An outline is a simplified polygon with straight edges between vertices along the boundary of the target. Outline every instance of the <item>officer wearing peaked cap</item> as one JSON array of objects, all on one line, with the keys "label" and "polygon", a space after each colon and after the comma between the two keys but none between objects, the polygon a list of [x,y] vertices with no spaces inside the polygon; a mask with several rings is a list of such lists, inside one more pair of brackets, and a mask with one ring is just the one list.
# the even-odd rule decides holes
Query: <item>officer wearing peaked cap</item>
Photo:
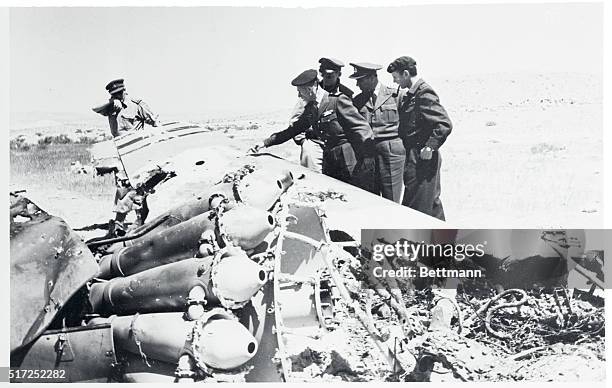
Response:
[{"label": "officer wearing peaked cap", "polygon": [[[294,141],[301,147],[300,160],[301,165],[319,173],[322,173],[323,147],[323,141],[314,137],[313,133],[310,129],[294,137]],[[330,93],[341,93],[350,97],[354,94],[351,89],[340,83],[341,69],[344,65],[343,61],[333,58],[326,58],[324,57],[319,59],[319,72],[321,76],[321,81],[319,82],[320,90],[324,90]],[[295,121],[304,109],[305,103],[300,98],[294,109],[291,120]]]},{"label": "officer wearing peaked cap", "polygon": [[111,133],[115,137],[131,130],[143,128],[145,124],[158,126],[157,117],[145,102],[141,100],[132,98],[128,96],[123,79],[117,79],[109,82],[105,87],[110,95],[110,99],[108,103],[92,108],[95,112],[108,117]]},{"label": "officer wearing peaked cap", "polygon": [[320,68],[319,69],[322,79],[320,84],[324,89],[330,93],[341,93],[347,95],[348,97],[352,97],[354,93],[351,89],[344,85],[340,82],[341,70],[344,66],[343,62],[337,59],[324,57],[319,59]]},{"label": "officer wearing peaked cap", "polygon": [[252,151],[257,151],[262,147],[268,147],[286,142],[298,134],[311,129],[315,137],[323,141],[323,173],[329,176],[354,185],[361,188],[361,182],[357,178],[362,167],[364,155],[371,146],[373,135],[372,130],[368,124],[353,105],[349,97],[341,93],[333,94],[321,89],[317,81],[317,73],[315,69],[303,71],[290,83],[297,88],[299,97],[305,102],[304,110],[297,119],[284,130],[273,134],[263,141],[263,145],[254,147]]},{"label": "officer wearing peaked cap", "polygon": [[417,75],[416,62],[413,58],[406,56],[395,59],[388,67],[387,71],[392,74],[394,82],[407,91],[398,104],[399,120],[399,136],[403,140],[407,154],[404,175],[404,181],[405,189],[402,204],[429,215],[444,220],[445,218],[442,204],[439,197],[441,192],[440,175],[441,156],[439,150],[452,130],[452,123],[446,111],[442,106],[438,97],[434,90]]},{"label": "officer wearing peaked cap", "polygon": [[402,194],[404,165],[406,156],[404,145],[398,135],[399,116],[397,111],[398,99],[398,91],[379,82],[377,72],[383,66],[370,63],[351,63],[355,72],[348,77],[355,79],[361,92],[352,99],[354,104],[373,129],[374,135],[374,150],[375,172],[374,172],[376,192],[381,194],[385,198],[400,203]]},{"label": "officer wearing peaked cap", "polygon": [[[93,111],[107,117],[109,122],[111,133],[115,138],[129,131],[141,129],[146,125],[158,126],[157,117],[144,101],[129,97],[126,90],[124,79],[117,79],[109,82],[105,87],[110,96],[109,102],[98,107],[94,107]],[[121,170],[115,174],[116,193],[114,211],[116,215],[114,223],[116,232],[124,232],[126,228],[123,224],[128,213],[132,210],[136,210],[137,216],[137,224],[143,224],[149,212],[146,197],[140,199],[136,192],[130,184],[125,171]]]},{"label": "officer wearing peaked cap", "polygon": [[291,81],[291,85],[296,87],[301,86],[309,85],[313,83],[317,78],[317,74],[316,70],[312,69],[309,69],[304,71]]}]

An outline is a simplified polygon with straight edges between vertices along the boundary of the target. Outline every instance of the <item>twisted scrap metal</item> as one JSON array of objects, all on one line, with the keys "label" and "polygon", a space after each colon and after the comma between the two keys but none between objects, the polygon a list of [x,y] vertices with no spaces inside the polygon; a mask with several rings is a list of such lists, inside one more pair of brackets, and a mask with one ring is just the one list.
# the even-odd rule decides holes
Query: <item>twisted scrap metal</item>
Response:
[{"label": "twisted scrap metal", "polygon": [[[486,330],[494,336],[501,339],[507,339],[513,336],[510,334],[503,333],[492,328],[491,323],[493,313],[498,310],[513,307],[517,307],[523,305],[528,299],[528,295],[524,290],[518,289],[508,289],[492,298],[474,314],[479,317],[481,317],[483,313],[487,313],[484,321]],[[503,298],[507,295],[514,294],[512,293],[519,294],[522,298],[511,302],[501,303],[496,306],[493,306],[495,302]]]}]

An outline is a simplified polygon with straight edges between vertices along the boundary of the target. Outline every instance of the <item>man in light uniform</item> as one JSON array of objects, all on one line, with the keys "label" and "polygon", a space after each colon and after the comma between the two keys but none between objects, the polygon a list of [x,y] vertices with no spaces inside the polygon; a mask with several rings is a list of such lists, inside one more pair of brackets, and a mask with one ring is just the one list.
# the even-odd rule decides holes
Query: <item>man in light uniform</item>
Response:
[{"label": "man in light uniform", "polygon": [[[132,98],[128,96],[123,79],[116,79],[108,83],[105,88],[110,95],[109,102],[100,106],[92,108],[95,112],[108,117],[112,137],[118,137],[130,131],[142,129],[146,125],[158,126],[157,116],[152,111],[142,100]],[[124,169],[115,173],[115,181],[117,188],[114,201],[115,205],[113,210],[116,214],[115,223],[115,230],[122,234],[125,230],[124,222],[129,211],[137,209],[137,224],[143,224],[148,213],[148,207],[145,198],[141,198],[131,186]]]},{"label": "man in light uniform", "polygon": [[370,125],[374,133],[375,186],[377,191],[385,198],[400,203],[403,185],[403,174],[406,155],[403,143],[398,134],[399,118],[397,108],[399,99],[397,90],[379,83],[377,72],[382,66],[369,63],[350,63],[354,68],[354,73],[348,77],[354,79],[362,92],[353,98],[353,103]]}]

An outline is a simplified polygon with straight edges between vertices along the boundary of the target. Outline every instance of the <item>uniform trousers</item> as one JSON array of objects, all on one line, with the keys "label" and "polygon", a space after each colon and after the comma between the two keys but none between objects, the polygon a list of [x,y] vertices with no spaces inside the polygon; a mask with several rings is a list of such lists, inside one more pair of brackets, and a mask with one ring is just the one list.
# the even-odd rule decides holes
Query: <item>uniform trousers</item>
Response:
[{"label": "uniform trousers", "polygon": [[398,138],[394,139],[375,140],[375,162],[376,194],[380,193],[385,198],[393,201],[397,203],[401,202],[402,191],[403,187],[403,175],[406,156],[406,152],[402,140]]},{"label": "uniform trousers", "polygon": [[405,189],[402,204],[406,206],[444,221],[445,219],[443,207],[439,197],[441,192],[440,177],[441,157],[439,151],[434,151],[431,160],[424,160],[419,157],[420,148],[406,146],[407,154],[404,172],[404,181]]},{"label": "uniform trousers", "polygon": [[370,156],[358,156],[349,142],[329,148],[326,148],[323,157],[323,174],[350,184],[357,187],[376,194],[375,175],[375,159]]}]

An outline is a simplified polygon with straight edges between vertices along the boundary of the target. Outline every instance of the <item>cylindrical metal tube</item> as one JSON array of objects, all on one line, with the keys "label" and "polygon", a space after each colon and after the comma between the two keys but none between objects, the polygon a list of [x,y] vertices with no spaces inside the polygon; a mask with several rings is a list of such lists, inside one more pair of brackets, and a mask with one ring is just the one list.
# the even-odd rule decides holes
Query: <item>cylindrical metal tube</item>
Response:
[{"label": "cylindrical metal tube", "polygon": [[[163,213],[151,220],[148,224],[158,222],[164,217],[169,217],[155,229],[162,230],[186,221],[210,210],[210,200],[212,196],[219,194],[233,201],[239,201],[262,210],[269,210],[279,197],[283,193],[293,184],[293,175],[289,170],[277,176],[271,176],[267,173],[263,171],[257,171],[246,176],[242,181],[238,183],[236,191],[234,188],[234,183],[220,183],[207,190],[197,197]],[[125,246],[129,246],[138,242],[141,238],[126,242]]]},{"label": "cylindrical metal tube", "polygon": [[219,194],[223,195],[229,199],[234,199],[233,188],[233,183],[221,183],[205,191],[193,199],[182,203],[182,204],[161,214],[148,223],[152,223],[165,216],[170,215],[169,219],[160,226],[162,228],[166,228],[188,220],[210,210],[210,198],[215,194]]},{"label": "cylindrical metal tube", "polygon": [[117,277],[108,282],[93,284],[90,291],[90,301],[94,312],[104,314],[123,314],[153,312],[184,311],[190,291],[196,286],[200,286],[205,290],[207,302],[214,305],[219,303],[210,290],[210,278],[212,257],[192,258],[156,267],[125,277]]},{"label": "cylindrical metal tube", "polygon": [[[150,233],[134,245],[120,249],[112,254],[104,256],[100,262],[100,270],[96,277],[104,279],[108,279],[119,276],[127,276],[151,268],[196,256],[199,251],[202,233],[209,230],[214,237],[217,225],[212,212],[206,212],[167,229]],[[243,204],[232,208],[221,215],[222,233],[234,244],[244,249],[251,249],[259,245],[273,229],[275,224],[274,219],[270,213]]]},{"label": "cylindrical metal tube", "polygon": [[240,183],[237,190],[239,198],[236,198],[247,204],[259,209],[270,210],[281,194],[285,192],[289,187],[293,185],[293,175],[290,171],[286,171],[278,175],[271,175],[265,171],[259,170],[245,177]]},{"label": "cylindrical metal tube", "polygon": [[267,279],[266,273],[262,267],[248,258],[245,253],[235,249],[232,253],[226,252],[213,269],[213,257],[199,258],[192,258],[146,270],[130,276],[115,278],[108,282],[93,284],[90,291],[90,301],[94,312],[102,314],[125,314],[149,312],[184,311],[188,301],[194,294],[194,288],[201,287],[207,305],[217,305],[221,302],[227,300],[239,303],[246,302],[260,289]]},{"label": "cylindrical metal tube", "polygon": [[104,256],[100,263],[100,271],[97,277],[107,279],[119,276],[127,276],[150,268],[169,263],[189,257],[193,257],[198,250],[200,237],[203,231],[208,228],[214,227],[214,222],[208,218],[211,213],[204,213],[167,229],[151,233],[143,237],[138,243],[115,252],[111,255]]},{"label": "cylindrical metal tube", "polygon": [[212,290],[215,296],[219,298],[223,304],[234,302],[241,303],[249,300],[265,283],[267,279],[267,275],[262,266],[251,260],[243,252],[240,254],[235,254],[226,253],[220,260],[213,269],[211,276],[211,280],[213,286]]},{"label": "cylindrical metal tube", "polygon": [[275,225],[274,217],[269,213],[265,211],[251,206],[242,205],[238,205],[222,215],[222,223],[228,238],[233,244],[246,250],[254,248],[262,242],[265,238],[273,229]]},{"label": "cylindrical metal tube", "polygon": [[148,358],[177,364],[181,356],[187,353],[193,354],[195,360],[214,368],[226,370],[234,369],[245,363],[255,355],[258,345],[255,339],[244,326],[234,319],[230,319],[228,313],[218,314],[213,314],[203,321],[185,321],[180,313],[159,313],[128,316],[112,317],[108,319],[112,323],[114,341],[118,348],[132,353],[144,355]]}]

